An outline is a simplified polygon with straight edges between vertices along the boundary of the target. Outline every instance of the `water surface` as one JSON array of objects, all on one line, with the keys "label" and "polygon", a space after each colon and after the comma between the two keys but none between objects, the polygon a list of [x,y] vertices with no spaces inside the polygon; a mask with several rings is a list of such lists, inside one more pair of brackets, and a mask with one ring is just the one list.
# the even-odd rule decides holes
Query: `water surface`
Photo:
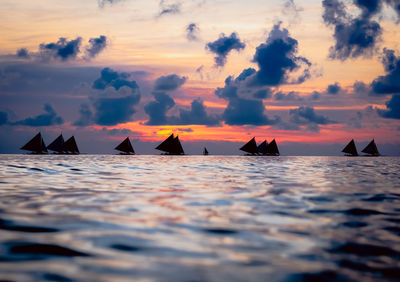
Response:
[{"label": "water surface", "polygon": [[0,155],[0,278],[13,281],[272,281],[360,281],[397,280],[400,274],[400,158],[326,157],[163,156],[127,156],[93,155],[68,156],[56,155]]}]

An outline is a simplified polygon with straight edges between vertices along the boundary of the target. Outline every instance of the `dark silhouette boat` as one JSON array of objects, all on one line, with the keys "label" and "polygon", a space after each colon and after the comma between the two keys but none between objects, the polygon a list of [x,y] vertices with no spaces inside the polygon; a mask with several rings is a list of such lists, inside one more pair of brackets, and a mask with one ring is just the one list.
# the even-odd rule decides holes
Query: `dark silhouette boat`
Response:
[{"label": "dark silhouette boat", "polygon": [[367,154],[369,156],[380,156],[380,154],[375,143],[374,138],[362,151],[362,152]]},{"label": "dark silhouette boat", "polygon": [[80,154],[80,152],[79,150],[76,142],[74,136],[71,136],[64,144],[66,153],[71,154]]},{"label": "dark silhouette boat", "polygon": [[123,155],[135,155],[135,152],[129,139],[129,137],[128,137],[125,139],[116,147],[113,149],[120,151],[120,154]]},{"label": "dark silhouette boat", "polygon": [[254,137],[243,146],[238,150],[240,150],[245,152],[249,155],[257,155],[258,153],[258,148],[255,139],[255,137]]},{"label": "dark silhouette boat", "polygon": [[33,154],[44,154],[48,152],[47,149],[40,132],[36,135],[22,147],[19,149],[29,151]]},{"label": "dark silhouette boat", "polygon": [[342,151],[347,156],[358,156],[358,154],[354,140],[353,138],[345,147]]},{"label": "dark silhouette boat", "polygon": [[63,154],[66,152],[64,139],[62,134],[60,134],[54,141],[47,146],[47,150],[53,151],[54,153],[59,154]]},{"label": "dark silhouette boat", "polygon": [[203,154],[204,155],[209,155],[209,153],[206,147],[204,147]]},{"label": "dark silhouette boat", "polygon": [[265,139],[259,146],[258,144],[258,154],[263,155],[267,155],[267,149],[268,143]]},{"label": "dark silhouette boat", "polygon": [[280,154],[277,144],[274,138],[267,146],[265,152],[266,150],[266,154],[264,155],[271,156],[279,156]]},{"label": "dark silhouette boat", "polygon": [[184,151],[178,136],[174,137],[174,136],[172,133],[170,136],[159,145],[154,149],[156,149],[166,153],[163,154],[168,155],[184,155]]}]

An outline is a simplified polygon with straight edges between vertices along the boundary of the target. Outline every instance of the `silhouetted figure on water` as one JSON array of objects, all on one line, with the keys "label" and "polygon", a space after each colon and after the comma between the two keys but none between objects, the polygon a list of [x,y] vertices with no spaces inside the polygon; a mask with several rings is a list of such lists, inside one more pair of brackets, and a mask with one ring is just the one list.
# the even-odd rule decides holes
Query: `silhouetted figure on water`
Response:
[{"label": "silhouetted figure on water", "polygon": [[120,154],[123,155],[135,155],[135,152],[129,139],[129,137],[128,137],[123,141],[116,147],[113,149],[120,151]]},{"label": "silhouetted figure on water", "polygon": [[155,149],[165,152],[164,154],[167,155],[184,155],[184,151],[181,144],[178,136],[174,137],[174,135],[172,134],[158,146]]}]

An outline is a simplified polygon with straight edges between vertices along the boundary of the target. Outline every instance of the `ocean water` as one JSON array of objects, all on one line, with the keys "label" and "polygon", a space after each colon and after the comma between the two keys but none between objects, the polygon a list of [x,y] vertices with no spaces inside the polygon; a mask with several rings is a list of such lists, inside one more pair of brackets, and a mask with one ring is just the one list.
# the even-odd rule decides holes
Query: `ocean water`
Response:
[{"label": "ocean water", "polygon": [[400,276],[400,158],[382,157],[256,157],[234,156],[128,156],[94,155],[65,156],[59,155],[0,155],[0,280],[19,281],[383,281],[398,280]]}]

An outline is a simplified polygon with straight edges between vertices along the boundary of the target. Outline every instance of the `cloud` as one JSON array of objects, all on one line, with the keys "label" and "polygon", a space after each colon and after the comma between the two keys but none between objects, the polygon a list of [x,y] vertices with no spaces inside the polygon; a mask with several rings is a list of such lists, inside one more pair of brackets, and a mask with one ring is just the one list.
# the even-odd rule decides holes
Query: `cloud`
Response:
[{"label": "cloud", "polygon": [[376,94],[391,94],[400,93],[400,56],[396,58],[395,52],[392,50],[384,48],[383,51],[382,62],[384,66],[385,72],[388,73],[384,76],[380,76],[374,80],[371,84],[372,91]]},{"label": "cloud", "polygon": [[186,33],[186,38],[190,41],[195,41],[199,40],[198,33],[199,35],[200,30],[197,24],[193,23],[189,23],[191,24],[187,25],[185,29]]},{"label": "cloud", "polygon": [[57,42],[47,44],[43,43],[39,45],[39,54],[42,60],[47,61],[51,59],[60,59],[63,61],[76,58],[80,51],[81,41],[82,41],[81,37],[76,37],[78,38],[69,41],[65,38],[61,37]]},{"label": "cloud", "polygon": [[0,112],[0,126],[3,126],[1,125],[7,124],[8,120],[8,114],[5,112]]},{"label": "cloud", "polygon": [[81,104],[80,109],[79,111],[80,115],[79,119],[73,123],[73,125],[81,127],[84,127],[92,124],[93,122],[93,115],[88,104]]},{"label": "cloud", "polygon": [[139,136],[142,134],[138,132],[137,132],[127,129],[108,129],[105,127],[100,130],[108,135],[113,136]]},{"label": "cloud", "polygon": [[264,125],[269,125],[277,123],[279,120],[277,119],[271,120],[264,114],[265,110],[263,102],[260,100],[254,100],[235,97],[230,99],[229,98],[229,103],[222,116],[222,117],[226,124],[231,125],[255,125],[259,126]]},{"label": "cloud", "polygon": [[158,17],[169,14],[177,14],[181,12],[181,3],[178,2],[167,4],[165,0],[161,0],[159,4],[160,10]]},{"label": "cloud", "polygon": [[[286,83],[302,83],[310,77],[310,68],[311,64],[305,57],[296,56],[298,49],[298,41],[290,36],[288,30],[284,28],[280,28],[281,23],[277,23],[272,29],[267,39],[266,43],[263,43],[256,48],[256,52],[252,60],[258,64],[259,69],[255,74],[250,81],[250,84],[254,86],[277,86]],[[296,77],[290,77],[290,74],[295,72],[300,70],[300,74]]]},{"label": "cloud", "polygon": [[400,119],[400,94],[396,94],[398,95],[393,95],[391,99],[386,103],[386,106],[387,110],[381,110],[379,109],[377,110],[379,115],[384,118],[399,119]]},{"label": "cloud", "polygon": [[216,66],[223,67],[226,63],[228,54],[233,50],[239,51],[245,48],[245,43],[241,42],[236,33],[232,33],[229,37],[225,36],[226,35],[222,33],[219,37],[218,39],[213,42],[210,42],[206,44],[206,49],[210,51],[211,52],[216,54],[215,60]]},{"label": "cloud", "polygon": [[95,57],[106,48],[107,44],[107,37],[103,35],[102,35],[97,38],[90,38],[89,40],[89,44],[90,45],[86,46],[86,53],[85,58],[87,59],[91,59]]},{"label": "cloud", "polygon": [[95,109],[95,113],[94,118],[95,123],[99,125],[105,125],[109,126],[127,122],[131,121],[131,117],[135,112],[133,106],[139,103],[140,99],[140,95],[133,95],[131,96],[112,98],[105,97],[99,98],[94,101],[93,105]]},{"label": "cloud", "polygon": [[342,89],[339,83],[337,82],[333,83],[335,84],[328,85],[326,92],[326,93],[331,95],[335,95],[339,94],[342,90]]},{"label": "cloud", "polygon": [[294,22],[298,21],[299,19],[299,13],[305,9],[302,8],[297,6],[297,4],[293,1],[295,0],[288,0],[284,2],[282,11],[284,15],[290,16],[289,21]]},{"label": "cloud", "polygon": [[[229,100],[229,99],[238,97],[240,91],[243,95],[244,93],[242,92],[249,92],[245,83],[244,83],[248,77],[251,77],[255,72],[256,74],[256,70],[252,68],[247,68],[242,71],[240,75],[236,78],[232,76],[228,76],[225,80],[225,86],[222,88],[218,88],[215,90],[215,94],[220,98]],[[242,88],[245,91],[241,91]]]},{"label": "cloud", "polygon": [[304,100],[297,92],[293,91],[287,92],[289,93],[284,93],[280,91],[276,93],[275,92],[274,98],[275,100],[280,101],[300,101]]},{"label": "cloud", "polygon": [[321,115],[316,114],[316,113],[313,107],[310,107],[302,106],[295,109],[289,110],[290,118],[290,122],[298,126],[299,125],[306,125],[308,130],[318,132],[319,130],[319,125],[324,125],[336,123],[335,121],[332,121],[328,119],[328,118]]},{"label": "cloud", "polygon": [[18,58],[29,59],[30,57],[30,56],[29,52],[27,48],[21,48],[17,50],[16,55]]},{"label": "cloud", "polygon": [[180,77],[176,74],[172,74],[167,76],[162,76],[156,79],[154,87],[155,92],[156,91],[172,91],[177,89],[183,85],[186,82],[187,78],[185,77]]},{"label": "cloud", "polygon": [[44,104],[44,109],[45,113],[37,116],[35,117],[30,117],[13,123],[13,125],[22,125],[34,127],[47,126],[57,125],[62,124],[64,123],[63,119],[59,116],[57,116],[57,115],[53,108],[48,104]]},{"label": "cloud", "polygon": [[121,87],[127,87],[131,89],[134,91],[138,90],[139,87],[135,81],[133,79],[132,81],[128,80],[130,74],[123,72],[119,73],[107,67],[107,68],[102,69],[100,78],[94,81],[93,85],[92,86],[93,89],[102,90],[106,89],[108,87],[112,87],[116,90],[118,91]]},{"label": "cloud", "polygon": [[361,0],[355,0],[351,2],[361,11],[355,18],[346,10],[351,10],[346,5],[344,1],[338,0],[322,0],[324,10],[323,19],[326,25],[334,27],[334,31],[335,45],[331,47],[329,57],[335,59],[345,60],[349,58],[354,58],[362,56],[371,56],[375,51],[377,43],[381,40],[382,29],[379,23],[372,18],[380,13],[384,3],[394,9],[400,17],[400,5],[397,0],[373,0],[369,1]]},{"label": "cloud", "polygon": [[271,98],[272,94],[271,90],[269,89],[261,89],[253,93],[253,97],[257,99],[264,99]]},{"label": "cloud", "polygon": [[113,4],[124,1],[125,0],[98,0],[98,4],[100,8],[102,8],[107,4],[113,5]]},{"label": "cloud", "polygon": [[216,125],[220,123],[220,118],[216,117],[208,116],[205,108],[202,101],[198,99],[192,101],[190,110],[185,110],[181,109],[179,112],[179,118],[172,118],[172,120],[171,124],[182,125]]},{"label": "cloud", "polygon": [[164,125],[168,124],[167,118],[166,114],[168,110],[172,108],[175,104],[174,100],[167,94],[165,93],[154,93],[155,101],[153,101],[147,104],[144,108],[145,112],[149,115],[149,120],[145,123],[148,125]]}]

